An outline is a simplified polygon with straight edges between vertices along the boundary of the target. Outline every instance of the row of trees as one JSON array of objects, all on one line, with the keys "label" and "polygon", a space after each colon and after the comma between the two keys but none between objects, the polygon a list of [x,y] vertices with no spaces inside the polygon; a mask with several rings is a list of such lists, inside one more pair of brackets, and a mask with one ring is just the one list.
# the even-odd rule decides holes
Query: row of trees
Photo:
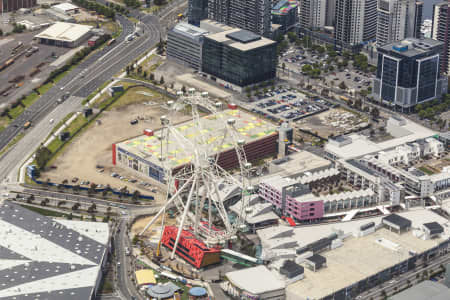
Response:
[{"label": "row of trees", "polygon": [[76,53],[71,59],[71,60],[62,67],[55,70],[51,72],[49,76],[44,83],[47,83],[52,81],[59,75],[64,72],[65,72],[71,68],[72,66],[77,64],[92,52],[102,45],[105,42],[111,38],[111,36],[107,34],[100,37],[100,38],[95,45],[88,47],[84,48]]},{"label": "row of trees", "polygon": [[432,118],[437,115],[448,110],[450,110],[450,94],[445,94],[441,101],[437,100],[437,99],[432,101],[419,104],[415,106],[415,111],[419,113],[420,118],[428,118],[428,119]]},{"label": "row of trees", "polygon": [[124,0],[124,4],[128,7],[139,8],[141,6],[141,2],[138,0]]},{"label": "row of trees", "polygon": [[137,68],[134,67],[134,64],[132,64],[126,67],[126,71],[127,75],[134,74],[132,75],[136,75],[141,78],[145,80],[149,80],[153,82],[151,83],[157,84],[161,84],[161,85],[165,84],[165,80],[163,76],[161,76],[159,80],[156,80],[154,73],[148,73],[147,71],[143,71],[143,69],[141,65],[137,66]]},{"label": "row of trees", "polygon": [[126,7],[119,4],[116,4],[112,2],[105,2],[106,6],[114,10],[118,13],[121,13],[127,15],[129,14],[129,10]]},{"label": "row of trees", "polygon": [[96,11],[98,14],[103,15],[114,20],[115,18],[115,11],[113,8],[105,6],[94,1],[84,0],[72,0],[73,3],[88,10]]},{"label": "row of trees", "polygon": [[12,32],[15,33],[21,33],[25,31],[26,30],[26,26],[21,24],[13,23],[13,28]]}]

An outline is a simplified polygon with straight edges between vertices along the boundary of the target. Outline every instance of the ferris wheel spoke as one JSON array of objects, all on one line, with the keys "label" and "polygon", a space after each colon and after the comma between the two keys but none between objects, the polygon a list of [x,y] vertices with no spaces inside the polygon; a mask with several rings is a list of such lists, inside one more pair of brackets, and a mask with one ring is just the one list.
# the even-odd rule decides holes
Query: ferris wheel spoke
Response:
[{"label": "ferris wheel spoke", "polygon": [[179,225],[177,234],[176,238],[171,255],[171,259],[174,259],[175,252],[178,245],[179,240],[181,233],[182,232],[186,216],[189,210],[190,204],[192,199],[193,193],[197,184],[196,177],[198,176],[194,175],[194,179],[189,193],[186,205],[185,205],[180,225]]},{"label": "ferris wheel spoke", "polygon": [[139,235],[143,235],[147,230],[159,217],[165,210],[165,208],[167,208],[183,191],[192,181],[193,179],[193,175],[191,178],[187,180],[185,184],[179,189],[177,191],[166,203],[160,210],[144,228]]}]

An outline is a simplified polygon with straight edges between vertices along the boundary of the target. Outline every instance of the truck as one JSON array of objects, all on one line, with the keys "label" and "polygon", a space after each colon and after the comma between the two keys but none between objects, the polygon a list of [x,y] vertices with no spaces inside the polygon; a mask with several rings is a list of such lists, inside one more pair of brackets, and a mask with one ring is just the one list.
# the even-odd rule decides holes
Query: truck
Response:
[{"label": "truck", "polygon": [[344,96],[340,96],[340,100],[347,102],[349,101],[349,98],[348,98]]}]

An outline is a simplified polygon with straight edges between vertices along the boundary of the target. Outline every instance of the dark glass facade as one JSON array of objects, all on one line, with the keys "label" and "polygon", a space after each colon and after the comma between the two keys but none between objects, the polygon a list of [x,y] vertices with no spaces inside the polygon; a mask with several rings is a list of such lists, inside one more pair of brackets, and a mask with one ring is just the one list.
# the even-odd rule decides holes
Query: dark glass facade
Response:
[{"label": "dark glass facade", "polygon": [[445,79],[439,76],[440,63],[439,57],[442,47],[442,43],[428,39],[408,39],[403,42],[399,42],[383,46],[378,48],[378,58],[377,75],[374,81],[374,93],[377,98],[389,103],[403,107],[410,107],[422,102],[438,98],[446,88]]},{"label": "dark glass facade", "polygon": [[382,95],[382,99],[389,102],[394,102],[396,93],[397,75],[398,62],[395,60],[384,56],[384,60],[382,57],[381,63],[384,65],[382,67],[383,73],[382,90],[381,88]]},{"label": "dark glass facade", "polygon": [[419,65],[418,74],[419,78],[418,83],[418,103],[431,98],[435,97],[436,87],[436,78],[438,71],[438,61],[439,61],[438,57],[434,57],[423,61],[421,61]]},{"label": "dark glass facade", "polygon": [[189,0],[188,5],[188,23],[194,25],[198,26],[200,25],[200,21],[208,18],[208,0]]},{"label": "dark glass facade", "polygon": [[207,37],[206,35],[203,46],[202,71],[223,80],[241,87],[272,79],[275,77],[277,61],[276,54],[276,43],[244,51],[227,44],[227,42],[218,42]]}]

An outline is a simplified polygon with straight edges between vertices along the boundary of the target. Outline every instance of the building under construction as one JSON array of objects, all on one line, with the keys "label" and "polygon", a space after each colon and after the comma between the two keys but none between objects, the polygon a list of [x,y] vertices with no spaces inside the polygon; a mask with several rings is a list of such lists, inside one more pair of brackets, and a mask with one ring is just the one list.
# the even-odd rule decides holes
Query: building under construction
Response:
[{"label": "building under construction", "polygon": [[17,10],[21,8],[29,8],[37,5],[37,0],[0,0],[0,13],[9,12]]}]

